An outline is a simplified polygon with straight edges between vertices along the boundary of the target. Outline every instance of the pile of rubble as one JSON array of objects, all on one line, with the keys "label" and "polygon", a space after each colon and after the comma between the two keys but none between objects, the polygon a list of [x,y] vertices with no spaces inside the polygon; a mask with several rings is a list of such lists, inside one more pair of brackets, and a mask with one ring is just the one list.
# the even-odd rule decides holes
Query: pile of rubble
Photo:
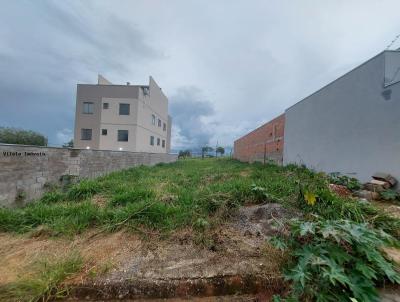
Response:
[{"label": "pile of rubble", "polygon": [[397,181],[394,177],[389,174],[385,173],[375,173],[370,181],[363,186],[363,190],[356,191],[354,194],[358,197],[363,198],[369,200],[376,200],[380,199],[380,193],[387,190],[392,188],[396,185]]}]

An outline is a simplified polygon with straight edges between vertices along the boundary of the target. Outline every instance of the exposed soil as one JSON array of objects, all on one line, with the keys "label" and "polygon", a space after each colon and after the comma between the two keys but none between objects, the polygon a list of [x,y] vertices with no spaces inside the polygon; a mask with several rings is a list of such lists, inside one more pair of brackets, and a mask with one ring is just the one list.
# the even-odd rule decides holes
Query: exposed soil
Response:
[{"label": "exposed soil", "polygon": [[287,221],[300,215],[293,210],[289,210],[285,208],[280,204],[276,203],[269,203],[262,205],[253,205],[240,208],[238,215],[233,221],[232,226],[245,236],[250,237],[254,236],[258,237],[263,241],[275,235],[281,234],[286,231],[286,225]]},{"label": "exposed soil", "polygon": [[91,270],[101,270],[105,263],[116,266],[121,262],[125,254],[139,247],[141,242],[138,236],[130,233],[120,232],[92,237],[94,232],[88,232],[73,239],[69,239],[49,238],[45,236],[37,237],[38,232],[35,232],[35,237],[29,239],[28,235],[19,235],[4,233],[0,233],[0,284],[4,284],[16,281],[18,276],[29,273],[29,267],[35,261],[45,258],[61,257],[73,251],[79,251],[86,261],[85,271],[78,278],[82,279],[86,278],[86,274]]},{"label": "exposed soil", "polygon": [[394,203],[383,201],[374,201],[373,204],[384,211],[388,214],[394,217],[399,218],[400,218],[400,206],[398,203]]},{"label": "exposed soil", "polygon": [[282,254],[269,246],[260,236],[244,235],[245,231],[240,232],[231,226],[226,225],[211,234],[205,240],[210,242],[206,246],[194,243],[195,239],[193,234],[182,232],[167,240],[160,241],[150,240],[146,244],[142,242],[141,247],[124,259],[117,268],[105,275],[92,280],[87,279],[75,285],[74,296],[96,299],[117,298],[122,299],[143,297],[164,298],[173,297],[210,296],[266,292],[270,296],[274,293],[282,292],[285,288],[280,275],[280,265],[283,260]]},{"label": "exposed soil", "polygon": [[[285,290],[280,273],[280,263],[284,260],[282,254],[267,244],[265,238],[281,230],[282,221],[291,216],[287,211],[276,203],[242,208],[233,222],[225,224],[214,230],[201,233],[185,230],[176,233],[165,239],[150,235],[144,238],[130,232],[104,233],[87,232],[72,239],[64,238],[49,239],[44,229],[39,229],[29,235],[0,234],[0,285],[16,281],[19,275],[27,274],[31,263],[44,257],[61,257],[72,251],[79,251],[86,263],[84,270],[78,275],[66,282],[74,288],[72,297],[88,299],[119,299],[151,297],[155,298],[226,295],[264,292],[265,297]],[[240,298],[248,299],[247,295]]]},{"label": "exposed soil", "polygon": [[[178,232],[165,239],[155,236],[141,237],[130,232],[102,233],[88,232],[71,239],[49,239],[44,232],[36,231],[34,237],[0,234],[0,285],[15,281],[20,275],[29,273],[29,265],[35,260],[54,256],[61,257],[71,251],[79,251],[84,258],[86,265],[80,274],[67,281],[72,288],[70,300],[81,301],[93,300],[104,301],[135,299],[133,301],[164,301],[167,297],[169,302],[194,301],[202,302],[217,301],[270,301],[273,294],[281,293],[287,290],[280,273],[280,266],[285,259],[281,253],[268,245],[266,238],[285,231],[285,221],[298,215],[277,204],[270,204],[242,207],[232,221],[204,234],[195,233],[189,229]],[[386,301],[398,296],[397,291],[392,289],[382,294]]]}]

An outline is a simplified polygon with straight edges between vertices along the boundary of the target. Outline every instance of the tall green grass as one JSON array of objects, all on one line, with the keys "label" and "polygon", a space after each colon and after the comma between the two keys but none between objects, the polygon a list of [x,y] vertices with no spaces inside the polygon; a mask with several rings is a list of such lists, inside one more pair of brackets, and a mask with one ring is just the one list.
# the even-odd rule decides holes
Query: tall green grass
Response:
[{"label": "tall green grass", "polygon": [[[327,185],[328,177],[302,167],[290,165],[285,167],[272,164],[249,164],[227,159],[187,159],[169,164],[157,165],[152,167],[142,166],[117,172],[92,180],[83,180],[71,186],[66,192],[54,191],[45,194],[42,199],[21,209],[0,209],[0,231],[24,233],[41,226],[47,227],[53,235],[71,235],[79,233],[89,228],[98,227],[112,230],[122,227],[142,227],[154,229],[158,231],[168,231],[193,224],[200,219],[226,218],[240,206],[247,203],[280,202],[286,207],[300,211],[307,215],[318,215],[327,219],[348,219],[358,222],[371,221],[377,226],[389,231],[399,227],[398,220],[389,218],[371,206],[364,206],[356,201],[339,197],[330,192]],[[308,205],[298,197],[302,187],[306,188],[318,195],[318,202],[313,206]],[[100,196],[106,204],[97,204],[96,200]]]}]

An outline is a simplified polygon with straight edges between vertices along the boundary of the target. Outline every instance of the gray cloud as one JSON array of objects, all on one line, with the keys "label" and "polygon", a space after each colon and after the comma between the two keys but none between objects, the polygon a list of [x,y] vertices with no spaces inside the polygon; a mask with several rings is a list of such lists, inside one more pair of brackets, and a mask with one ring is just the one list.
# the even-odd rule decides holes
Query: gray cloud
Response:
[{"label": "gray cloud", "polygon": [[[198,1],[170,0],[103,1],[99,0],[40,1],[20,0],[3,0],[0,14],[0,125],[20,127],[40,131],[49,136],[49,142],[57,144],[69,136],[73,127],[76,83],[95,83],[97,73],[101,73],[114,82],[146,83],[148,75],[153,75],[171,101],[171,109],[175,124],[173,147],[202,145],[206,143],[228,145],[241,135],[280,114],[289,106],[382,50],[399,33],[400,23],[398,13],[400,2],[393,0],[314,1],[310,0],[295,1],[289,0],[214,1],[208,5]],[[400,46],[398,41],[392,49]],[[385,14],[375,14],[382,10]]]},{"label": "gray cloud", "polygon": [[195,87],[180,87],[177,91],[170,99],[170,111],[173,118],[173,144],[175,148],[195,148],[209,144],[214,132],[212,128],[214,126],[206,122],[206,118],[212,116],[215,112],[211,102],[205,98],[201,90]]},{"label": "gray cloud", "polygon": [[[0,47],[0,100],[2,107],[0,111],[0,126],[12,126],[36,130],[49,136],[49,143],[55,145],[61,144],[73,127],[76,84],[80,82],[96,82],[96,73],[117,74],[122,76],[133,75],[126,62],[136,61],[140,64],[150,60],[158,60],[163,58],[162,53],[151,47],[145,40],[145,35],[129,22],[111,12],[102,11],[101,22],[82,15],[88,8],[76,2],[69,6],[66,2],[20,2],[8,2],[5,9],[0,14],[1,22],[10,26],[0,26],[0,38],[4,47]],[[11,27],[17,14],[19,18],[14,31]]]}]

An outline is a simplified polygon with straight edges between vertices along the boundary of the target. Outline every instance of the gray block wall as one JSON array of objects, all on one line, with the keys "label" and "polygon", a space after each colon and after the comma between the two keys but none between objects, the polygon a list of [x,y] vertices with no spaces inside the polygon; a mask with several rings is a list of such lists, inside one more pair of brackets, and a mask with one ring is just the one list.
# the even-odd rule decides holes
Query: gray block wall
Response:
[{"label": "gray block wall", "polygon": [[122,151],[92,150],[72,149],[28,146],[0,144],[0,206],[12,207],[13,206],[21,206],[28,202],[38,198],[42,195],[45,189],[45,184],[56,184],[60,182],[60,177],[64,175],[73,175],[82,178],[94,178],[111,172],[141,165],[153,165],[161,162],[166,163],[177,161],[177,156],[169,154],[147,153],[128,152]]},{"label": "gray block wall", "polygon": [[[400,82],[393,81],[395,72],[400,70],[400,52],[383,52],[315,93],[286,110],[284,154],[284,164],[293,163],[303,164],[319,171],[336,172],[355,177],[364,182],[368,181],[375,172],[388,172],[400,180]],[[387,85],[389,77],[392,85]]]}]

